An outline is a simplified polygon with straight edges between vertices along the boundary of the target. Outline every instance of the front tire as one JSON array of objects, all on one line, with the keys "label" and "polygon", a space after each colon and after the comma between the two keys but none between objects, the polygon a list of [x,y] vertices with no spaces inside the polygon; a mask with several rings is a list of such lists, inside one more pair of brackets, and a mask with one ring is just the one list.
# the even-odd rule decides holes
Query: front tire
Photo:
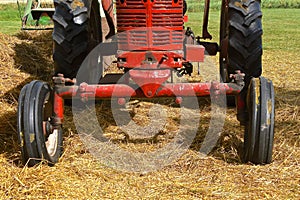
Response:
[{"label": "front tire", "polygon": [[24,164],[27,162],[28,158],[27,150],[26,149],[24,145],[25,144],[24,131],[24,102],[26,93],[28,86],[28,84],[26,84],[21,90],[20,94],[19,95],[18,102],[17,119],[18,140],[19,145],[21,149],[22,163]]},{"label": "front tire", "polygon": [[274,88],[272,82],[268,80],[263,77],[257,78],[252,78],[249,85],[247,99],[247,104],[249,116],[249,120],[245,127],[244,144],[244,162],[251,162],[255,164],[269,164],[272,160],[272,154],[274,135],[274,131],[275,99]]},{"label": "front tire", "polygon": [[54,126],[53,119],[52,91],[49,85],[40,81],[32,81],[23,88],[20,94],[18,110],[18,125],[19,139],[21,146],[22,159],[23,163],[32,166],[44,160],[48,162],[49,166],[55,164],[58,160],[62,152],[63,134],[61,125]]}]

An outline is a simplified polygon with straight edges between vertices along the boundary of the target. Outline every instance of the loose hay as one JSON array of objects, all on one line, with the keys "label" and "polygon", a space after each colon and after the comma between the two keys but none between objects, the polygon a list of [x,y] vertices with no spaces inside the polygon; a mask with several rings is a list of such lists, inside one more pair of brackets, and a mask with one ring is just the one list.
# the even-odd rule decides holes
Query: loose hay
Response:
[{"label": "loose hay", "polygon": [[[83,145],[73,123],[70,108],[66,107],[66,120],[64,124],[64,152],[59,162],[53,167],[49,167],[43,164],[30,168],[25,167],[20,164],[20,153],[16,140],[16,110],[18,94],[22,86],[33,79],[41,79],[47,81],[51,80],[52,68],[51,33],[38,32],[30,33],[24,32],[16,36],[8,36],[0,33],[0,136],[0,180],[0,199],[137,199],[209,199],[213,198],[228,199],[258,199],[262,198],[283,199],[298,199],[300,195],[299,189],[300,185],[300,147],[299,84],[300,74],[295,72],[293,77],[281,75],[287,73],[291,70],[299,72],[300,62],[292,58],[297,57],[296,53],[280,57],[285,59],[280,64],[276,56],[278,52],[264,52],[264,73],[274,81],[276,90],[276,121],[274,155],[274,163],[264,166],[256,166],[249,164],[242,164],[239,157],[242,146],[243,129],[239,125],[236,119],[234,110],[228,110],[224,128],[218,144],[210,155],[202,158],[198,153],[200,144],[207,130],[210,117],[210,103],[206,100],[201,100],[201,120],[197,135],[191,147],[180,159],[158,171],[145,174],[120,172],[107,167],[95,160]],[[136,151],[152,151],[173,139],[168,131],[163,135],[158,136],[157,141],[143,141],[135,142],[115,135],[117,130],[116,126],[112,119],[109,106],[104,106],[99,114],[101,123],[105,128],[106,134],[113,138],[124,149]],[[149,111],[136,108],[135,114],[137,123],[143,123],[143,119]],[[175,114],[171,116],[170,126],[167,130],[176,129],[176,107],[171,107]],[[289,69],[280,66],[290,60]],[[147,107],[148,103],[140,104]]]}]

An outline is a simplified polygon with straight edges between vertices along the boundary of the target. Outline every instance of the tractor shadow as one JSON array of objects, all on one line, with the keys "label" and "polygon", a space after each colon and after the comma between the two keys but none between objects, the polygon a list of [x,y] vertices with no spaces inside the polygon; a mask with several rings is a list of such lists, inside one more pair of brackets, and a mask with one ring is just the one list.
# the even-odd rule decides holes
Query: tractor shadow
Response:
[{"label": "tractor shadow", "polygon": [[[277,154],[281,149],[277,147],[284,142],[291,146],[295,146],[295,141],[299,141],[299,134],[297,130],[299,126],[299,121],[300,117],[299,112],[300,100],[299,98],[300,94],[300,90],[294,89],[290,89],[279,87],[275,87],[275,116],[274,143],[273,154]],[[244,126],[240,126],[238,121],[236,119],[236,113],[235,108],[227,108],[226,120],[223,129],[222,133],[216,145],[208,155],[212,156],[217,159],[222,160],[228,163],[238,164],[242,164],[242,162],[244,147]],[[200,153],[201,146],[203,142],[205,135],[201,134],[203,130],[199,130],[197,135],[194,141],[190,148]],[[205,122],[209,122],[210,118],[207,118]],[[207,127],[206,129],[203,131],[207,131]]]},{"label": "tractor shadow", "polygon": [[35,79],[44,81],[49,82],[54,74],[54,66],[52,58],[52,31],[38,31],[28,32],[24,31],[17,34],[17,38],[21,40],[21,42],[16,44],[14,49],[15,51],[14,62],[15,60],[15,66],[22,71],[30,75],[30,79]]},{"label": "tractor shadow", "polygon": [[[236,113],[235,108],[227,108],[226,119],[221,135],[216,135],[216,142],[209,152],[201,152],[201,148],[206,137],[208,130],[211,117],[206,114],[211,111],[203,108],[210,107],[210,101],[206,99],[207,100],[199,100],[200,110],[204,110],[204,116],[201,112],[201,120],[195,138],[190,146],[190,150],[201,153],[204,153],[216,159],[221,160],[227,163],[238,164],[242,164],[244,135],[245,127],[240,125],[236,118]],[[295,108],[300,106],[299,98],[300,94],[300,90],[287,90],[284,88],[277,88],[274,89],[276,93],[275,106],[276,113],[292,115],[289,112]],[[275,137],[274,142],[275,146],[280,143],[280,139],[287,142],[293,146],[300,134],[288,135],[283,133],[279,135],[284,127],[297,127],[297,120],[286,118],[285,120],[280,116],[275,116]],[[123,139],[113,139],[112,142],[118,143],[149,144],[147,143],[156,144],[162,142],[161,135],[157,134],[155,137],[148,139],[130,139],[128,136]],[[109,123],[106,123],[104,129],[115,122],[111,119]],[[299,119],[299,114],[295,117]],[[161,134],[164,136],[165,132]]]},{"label": "tractor shadow", "polygon": [[19,94],[22,87],[33,80],[39,80],[51,83],[54,72],[52,57],[52,40],[51,31],[35,31],[29,32],[23,31],[16,35],[20,42],[15,43],[14,52],[15,50],[14,59],[14,67],[25,73],[29,75],[25,80],[18,78],[16,80],[17,85],[13,88],[5,93],[1,98],[6,102],[10,104],[18,99]]},{"label": "tractor shadow", "polygon": [[9,111],[0,115],[0,154],[4,155],[8,162],[12,162],[19,166],[21,165],[20,152],[20,150],[17,137],[17,125],[16,127],[17,121],[16,112],[14,111]]},{"label": "tractor shadow", "polygon": [[[226,117],[224,122],[223,127],[217,128],[213,126],[220,126],[212,119],[211,106],[210,100],[205,104],[209,109],[201,113],[200,125],[198,129],[197,133],[190,147],[191,150],[198,153],[200,157],[206,156],[210,156],[216,159],[221,160],[227,163],[242,164],[243,144],[243,139],[244,127],[240,126],[240,125],[236,118],[235,107],[226,107]],[[224,120],[221,116],[220,121]]]},{"label": "tractor shadow", "polygon": [[[211,156],[216,159],[221,160],[227,163],[242,164],[243,146],[243,131],[244,133],[243,127],[240,127],[238,122],[234,120],[230,121],[226,119],[225,126],[224,124],[223,130],[220,134],[216,133],[214,137],[215,142],[212,142],[210,146],[205,145],[204,141],[205,141],[208,134],[208,128],[203,129],[199,129],[197,134],[192,144],[191,145],[190,149],[196,152],[198,152],[201,157],[206,156]],[[206,123],[210,123],[210,118],[206,118]]]},{"label": "tractor shadow", "polygon": [[[240,126],[238,121],[235,119],[235,115],[234,108],[228,108],[227,115],[231,115],[230,120],[226,119],[221,135],[214,136],[214,141],[213,146],[209,147],[209,152],[206,152],[207,155],[226,162],[231,163],[242,164],[241,157],[243,150],[243,127]],[[189,149],[195,152],[199,152],[199,155],[204,153],[202,148],[201,148],[206,138],[210,124],[211,116],[210,117],[211,108],[210,110],[211,103],[209,98],[200,98],[198,103],[200,111],[200,121],[198,129],[196,130],[196,134],[190,145]],[[170,143],[173,142],[174,136],[169,130],[164,130],[157,133],[154,137],[146,138],[141,138],[135,139],[126,134],[121,131],[117,134],[123,134],[123,137],[113,137],[108,139],[113,143],[124,145],[132,144],[149,146],[149,143],[153,147],[161,146],[160,144],[166,145],[166,141]],[[97,114],[99,116],[98,121],[104,133],[105,132],[110,131],[111,127],[117,127],[116,123],[114,120],[113,115],[111,110],[111,106],[109,102],[103,102]],[[174,104],[170,107],[180,109],[180,106]],[[167,102],[160,101],[160,103],[170,106]],[[135,115],[131,115],[132,119]],[[174,119],[179,121],[179,118],[178,118]],[[146,125],[145,123],[140,126]]]},{"label": "tractor shadow", "polygon": [[4,155],[9,162],[13,162],[18,166],[22,166],[20,151],[17,135],[17,107],[19,94],[23,86],[33,80],[41,80],[47,82],[51,82],[53,73],[52,48],[52,40],[51,31],[24,31],[16,34],[17,40],[14,45],[13,51],[14,49],[13,61],[14,59],[13,67],[27,74],[18,76],[13,80],[16,84],[9,90],[1,94],[0,99],[3,106],[2,108],[5,112],[0,113],[0,153]]}]

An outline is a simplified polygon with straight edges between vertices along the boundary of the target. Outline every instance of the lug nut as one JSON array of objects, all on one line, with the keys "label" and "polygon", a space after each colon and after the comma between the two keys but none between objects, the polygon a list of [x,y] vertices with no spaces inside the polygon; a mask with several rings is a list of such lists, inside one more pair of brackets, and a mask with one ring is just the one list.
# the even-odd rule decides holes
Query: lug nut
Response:
[{"label": "lug nut", "polygon": [[183,101],[182,97],[176,97],[175,102],[175,103],[180,105],[182,102]]},{"label": "lug nut", "polygon": [[147,91],[147,95],[151,97],[152,95],[152,91],[148,90],[150,91]]},{"label": "lug nut", "polygon": [[125,105],[126,101],[126,99],[124,98],[118,98],[118,101],[117,101],[119,105]]}]

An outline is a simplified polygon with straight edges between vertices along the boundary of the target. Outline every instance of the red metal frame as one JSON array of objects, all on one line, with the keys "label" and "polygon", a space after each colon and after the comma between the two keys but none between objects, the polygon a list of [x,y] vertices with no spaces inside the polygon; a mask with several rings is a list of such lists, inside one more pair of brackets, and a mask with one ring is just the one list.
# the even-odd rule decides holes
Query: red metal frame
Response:
[{"label": "red metal frame", "polygon": [[53,111],[55,115],[54,124],[54,125],[58,125],[63,123],[64,119],[64,100],[62,95],[58,93],[56,92],[58,91],[54,91],[53,100]]},{"label": "red metal frame", "polygon": [[[55,86],[54,97],[54,111],[57,123],[62,123],[63,119],[63,99],[77,98],[86,101],[92,99],[104,99],[117,98],[120,104],[124,104],[126,97],[133,98],[151,98],[172,97],[176,98],[175,102],[181,103],[184,97],[198,97],[221,94],[232,95],[238,95],[242,88],[243,83],[221,83],[217,82],[207,83],[167,83],[167,80],[172,76],[172,72],[184,67],[188,67],[189,61],[202,62],[204,59],[204,47],[200,45],[194,45],[194,42],[184,44],[183,15],[183,0],[174,1],[176,0],[117,0],[117,22],[118,36],[117,67],[124,68],[129,72],[125,76],[124,81],[117,84],[106,84],[90,85],[86,83],[82,83],[78,86],[65,86],[65,82],[72,81],[66,79],[61,75],[54,77]],[[205,21],[207,21],[208,13],[208,9],[205,12]],[[241,77],[241,73],[237,73],[237,78]],[[206,0],[207,9],[210,1]],[[203,34],[207,36],[210,34]]]},{"label": "red metal frame", "polygon": [[[119,51],[118,57],[118,61],[117,65],[118,67],[131,68],[151,69],[172,68],[181,68],[184,61],[182,57],[183,57],[182,53],[180,54],[168,51],[124,51],[126,52]],[[198,56],[201,57],[201,54]]]},{"label": "red metal frame", "polygon": [[[56,118],[57,123],[63,123],[63,116],[64,108],[63,99],[67,99],[76,98],[80,99],[84,101],[96,99],[106,99],[117,98],[122,100],[127,97],[133,98],[154,98],[171,97],[175,97],[179,100],[176,102],[181,102],[183,97],[201,97],[213,95],[221,95],[219,94],[228,95],[236,95],[240,93],[242,87],[237,84],[233,83],[225,83],[214,82],[210,83],[170,83],[166,84],[156,85],[156,90],[151,89],[152,94],[150,95],[145,94],[145,93],[141,87],[136,87],[137,89],[133,87],[126,84],[112,84],[94,85],[90,85],[86,83],[83,83],[78,86],[62,86],[56,87],[54,97],[54,111]],[[150,85],[151,87],[154,85]]]},{"label": "red metal frame", "polygon": [[[56,94],[60,97],[64,99],[76,98],[80,98],[84,101],[90,99],[105,99],[126,97],[137,98],[147,98],[141,89],[142,88],[135,89],[129,85],[123,84],[117,84],[91,85],[83,83],[78,86],[67,86],[57,89]],[[214,82],[210,83],[173,83],[161,85],[156,92],[151,98],[166,97],[174,97],[178,96],[183,97],[199,97],[210,96],[214,91],[216,95],[223,93],[227,95],[237,95],[242,88],[236,84],[232,83],[223,83]]]}]

